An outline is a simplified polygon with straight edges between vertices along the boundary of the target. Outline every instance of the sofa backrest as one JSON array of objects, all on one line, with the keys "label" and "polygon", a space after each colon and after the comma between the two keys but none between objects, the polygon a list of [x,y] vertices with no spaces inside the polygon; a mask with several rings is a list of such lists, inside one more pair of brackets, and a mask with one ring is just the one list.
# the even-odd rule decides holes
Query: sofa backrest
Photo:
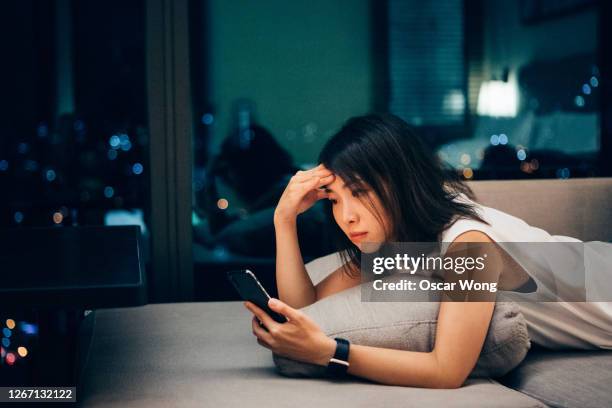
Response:
[{"label": "sofa backrest", "polygon": [[563,235],[577,238],[586,241],[612,241],[612,178],[559,179],[534,180],[475,181],[467,183],[473,190],[478,201],[484,205],[503,211],[523,219],[529,224],[543,229],[554,235]]}]

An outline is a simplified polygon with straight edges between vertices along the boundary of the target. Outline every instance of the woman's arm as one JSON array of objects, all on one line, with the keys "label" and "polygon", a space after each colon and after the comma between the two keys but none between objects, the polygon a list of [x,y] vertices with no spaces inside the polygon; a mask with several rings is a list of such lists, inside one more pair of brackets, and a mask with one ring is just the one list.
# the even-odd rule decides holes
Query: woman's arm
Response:
[{"label": "woman's arm", "polygon": [[276,225],[276,236],[277,248],[276,269],[277,285],[280,299],[296,308],[301,308],[330,295],[355,286],[361,283],[361,276],[358,269],[352,268],[353,276],[346,275],[344,265],[331,273],[320,282],[314,286],[305,268],[298,243],[297,230],[294,223]]},{"label": "woman's arm", "polygon": [[310,304],[316,300],[316,291],[305,268],[298,241],[297,226],[297,216],[311,207],[316,201],[327,197],[327,193],[318,188],[333,182],[334,174],[320,165],[311,170],[298,172],[294,175],[283,193],[275,210],[274,219],[276,242],[276,278],[279,298],[294,308],[301,308]]},{"label": "woman's arm", "polygon": [[352,266],[347,267],[351,269],[352,275],[350,276],[345,272],[345,264],[339,268],[331,273],[315,286],[316,301],[336,293],[358,285],[361,283],[361,274],[359,268]]},{"label": "woman's arm", "polygon": [[[405,385],[434,388],[457,388],[463,384],[476,364],[487,333],[495,305],[494,294],[476,295],[478,299],[486,299],[492,301],[441,301],[437,322],[434,349],[428,353],[392,350],[355,345],[351,345],[349,373],[386,384]],[[483,245],[467,247],[471,257],[486,256],[486,269],[474,278],[483,281],[497,281],[502,267],[501,252],[487,235],[478,231],[468,231],[458,236],[450,246],[446,254],[466,255],[464,243],[478,243]]]},{"label": "woman's arm", "polygon": [[[383,384],[435,388],[456,388],[462,385],[476,363],[484,341],[494,306],[494,302],[444,302],[441,306],[434,349],[430,352],[416,352],[366,346],[351,344],[350,348],[348,373]],[[244,303],[253,314],[252,329],[260,344],[277,354],[300,361],[326,366],[335,351],[336,343],[322,332],[315,322],[301,311],[292,308],[286,304],[273,299],[268,303],[271,309],[288,317],[289,321],[282,324],[276,323],[261,309],[249,302]],[[259,321],[264,323],[266,330],[260,326]]]},{"label": "woman's arm", "polygon": [[[431,352],[415,352],[357,345],[351,345],[349,359],[350,366],[348,370],[350,374],[384,384],[438,388],[456,388],[462,385],[475,365],[484,343],[494,307],[494,301],[472,302],[446,301],[441,303],[438,318],[434,348]],[[302,312],[280,302],[270,301],[270,308],[289,317],[289,323],[278,324],[257,307],[248,302],[247,307],[264,323],[268,331],[260,328],[255,318],[253,324],[253,332],[258,338],[258,342],[278,354],[299,360],[326,366],[335,349],[335,342],[326,336],[311,319]],[[484,234],[472,231],[463,234],[454,242],[493,242]],[[488,253],[487,267],[489,276],[491,272],[500,270],[499,253],[495,253],[492,245],[487,247]]]},{"label": "woman's arm", "polygon": [[316,292],[311,280],[305,268],[298,242],[297,228],[295,220],[291,221],[285,221],[275,222],[276,246],[276,278],[278,293],[281,300],[295,308],[301,308],[313,303],[316,299]]},{"label": "woman's arm", "polygon": [[385,384],[435,388],[457,388],[462,385],[475,365],[482,348],[494,307],[494,302],[443,302],[440,307],[434,348],[430,353],[395,350],[355,345],[351,344],[348,373]]}]

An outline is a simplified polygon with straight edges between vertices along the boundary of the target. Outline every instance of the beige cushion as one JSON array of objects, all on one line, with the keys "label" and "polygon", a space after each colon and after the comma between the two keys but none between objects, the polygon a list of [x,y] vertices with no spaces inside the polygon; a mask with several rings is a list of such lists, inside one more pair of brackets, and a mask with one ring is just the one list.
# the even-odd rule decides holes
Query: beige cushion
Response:
[{"label": "beige cushion", "polygon": [[543,229],[554,235],[564,235],[574,237],[586,241],[612,241],[612,178],[589,178],[588,179],[542,180],[477,181],[468,183],[476,195],[478,201],[484,205],[492,207],[523,219],[529,224]]}]

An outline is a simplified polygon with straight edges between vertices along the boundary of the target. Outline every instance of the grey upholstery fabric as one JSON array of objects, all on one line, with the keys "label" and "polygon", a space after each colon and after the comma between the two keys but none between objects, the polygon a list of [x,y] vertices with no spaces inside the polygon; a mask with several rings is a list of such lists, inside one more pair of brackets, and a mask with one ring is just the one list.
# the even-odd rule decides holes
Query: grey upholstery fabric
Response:
[{"label": "grey upholstery fabric", "polygon": [[[355,344],[396,349],[427,352],[432,350],[434,345],[439,302],[362,302],[361,287],[357,286],[326,298],[302,309],[307,314],[315,321],[329,337],[344,337]],[[517,304],[510,302],[500,302],[496,305],[484,345],[471,377],[497,377],[505,374],[516,366],[522,361],[530,347],[526,324]],[[280,373],[289,376],[321,377],[325,371],[318,366],[295,361],[275,355],[274,360]]]},{"label": "grey upholstery fabric", "polygon": [[516,369],[499,381],[504,384],[536,398],[553,407],[574,407],[579,408],[612,407],[612,351],[553,351],[535,347],[522,364]]},{"label": "grey upholstery fabric", "polygon": [[387,386],[356,380],[342,382],[314,379],[293,379],[279,376],[275,371],[269,351],[259,346],[251,333],[250,325],[251,315],[240,302],[158,304],[135,308],[101,310],[96,312],[96,326],[83,383],[78,396],[82,407],[162,408],[173,407],[349,407],[353,408],[392,407],[544,407],[539,401],[487,379],[469,380],[464,387],[454,390],[441,390]]},{"label": "grey upholstery fabric", "polygon": [[[148,305],[144,307],[97,311],[93,341],[78,397],[83,407],[188,407],[217,406],[356,407],[399,406],[542,407],[543,403],[527,395],[533,395],[555,406],[611,406],[610,397],[612,389],[610,352],[551,352],[541,356],[531,351],[523,363],[504,378],[504,384],[520,389],[524,394],[487,379],[472,379],[458,390],[435,390],[405,387],[391,387],[356,381],[340,383],[316,379],[294,379],[278,376],[274,370],[269,351],[258,346],[250,332],[250,315],[239,302],[199,304],[188,303]],[[528,222],[556,234],[568,235],[587,240],[612,241],[612,178],[601,179],[474,182],[470,183],[482,203],[523,218]],[[337,263],[335,254],[312,262],[321,275],[311,275],[316,284]]]},{"label": "grey upholstery fabric", "polygon": [[590,178],[588,179],[542,180],[477,181],[468,183],[476,195],[478,201],[483,204],[500,210],[523,219],[529,224],[544,229],[553,235],[564,235],[574,237],[586,241],[598,240],[603,241],[612,241],[612,178]]}]

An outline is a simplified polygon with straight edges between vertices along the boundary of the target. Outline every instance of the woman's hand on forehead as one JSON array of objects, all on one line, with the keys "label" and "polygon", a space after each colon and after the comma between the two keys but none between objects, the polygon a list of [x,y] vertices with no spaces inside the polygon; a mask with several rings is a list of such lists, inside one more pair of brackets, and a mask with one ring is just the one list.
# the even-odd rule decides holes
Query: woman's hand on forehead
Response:
[{"label": "woman's hand on forehead", "polygon": [[299,182],[307,182],[311,180],[315,177],[317,177],[328,184],[332,182],[335,178],[335,174],[323,166],[321,163],[320,165],[308,170],[298,171],[293,177]]},{"label": "woman's hand on forehead", "polygon": [[317,166],[309,170],[310,171],[314,173],[312,174],[323,174],[327,175],[329,174],[333,174],[333,172],[325,167],[322,163]]},{"label": "woman's hand on forehead", "polygon": [[332,184],[336,179],[336,174],[330,170],[326,168],[324,164],[320,163],[319,165],[309,170],[311,173],[311,177],[320,177],[323,183],[319,183],[318,189],[325,191],[331,183]]},{"label": "woman's hand on forehead", "polygon": [[300,214],[309,209],[317,201],[323,199],[328,198],[328,193],[324,187],[334,182],[335,178],[334,173],[327,169],[322,164],[314,168],[304,171],[300,170],[291,178],[280,199],[275,210],[274,218],[276,223],[295,222],[295,218]]}]

